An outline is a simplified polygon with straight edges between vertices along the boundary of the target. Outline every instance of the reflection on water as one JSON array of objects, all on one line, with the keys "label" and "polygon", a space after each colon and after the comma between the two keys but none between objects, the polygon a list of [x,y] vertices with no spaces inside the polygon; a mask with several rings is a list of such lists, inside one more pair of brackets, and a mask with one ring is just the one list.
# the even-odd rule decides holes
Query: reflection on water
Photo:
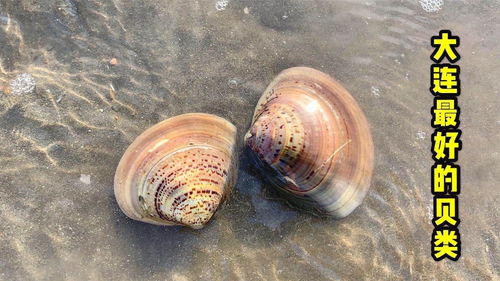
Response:
[{"label": "reflection on water", "polygon": [[[493,280],[499,276],[499,198],[500,122],[498,90],[493,84],[499,76],[500,3],[493,1],[445,1],[438,12],[427,13],[421,1],[330,0],[232,1],[29,0],[0,0],[0,280],[130,280]],[[159,121],[181,113],[199,111],[220,115],[237,125],[240,137],[248,128],[254,107],[264,88],[280,70],[297,65],[311,66],[333,75],[356,97],[370,121],[376,149],[376,168],[372,188],[363,205],[347,218],[339,221],[324,220],[296,211],[268,193],[265,185],[242,154],[238,182],[230,201],[209,226],[202,231],[152,226],[126,219],[115,203],[112,188],[114,170],[124,150],[141,131]],[[464,148],[461,152],[462,178],[461,213],[462,257],[459,262],[434,262],[430,256],[431,211],[430,174],[430,112],[432,97],[428,90],[430,38],[444,27],[461,37],[462,94],[460,101]],[[24,72],[36,79],[35,91],[13,95],[11,82]]]}]

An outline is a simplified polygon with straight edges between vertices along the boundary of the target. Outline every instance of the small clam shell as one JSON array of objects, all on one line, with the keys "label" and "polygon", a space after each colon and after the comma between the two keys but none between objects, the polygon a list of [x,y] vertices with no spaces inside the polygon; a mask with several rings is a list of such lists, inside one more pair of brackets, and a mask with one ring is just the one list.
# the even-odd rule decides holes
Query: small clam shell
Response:
[{"label": "small clam shell", "polygon": [[361,203],[369,188],[373,169],[373,145],[368,123],[362,111],[352,96],[339,84],[326,74],[314,69],[303,67],[294,67],[281,72],[270,84],[259,101],[255,111],[251,128],[245,137],[246,144],[252,157],[267,179],[293,203],[298,206],[317,211],[322,214],[339,218],[347,216]]},{"label": "small clam shell", "polygon": [[137,137],[124,154],[117,168],[114,181],[114,190],[116,199],[123,212],[130,218],[149,223],[161,225],[184,225],[196,229],[201,228],[207,223],[230,192],[236,177],[235,145],[236,129],[234,125],[222,118],[209,114],[193,113],[176,116],[156,124]]}]

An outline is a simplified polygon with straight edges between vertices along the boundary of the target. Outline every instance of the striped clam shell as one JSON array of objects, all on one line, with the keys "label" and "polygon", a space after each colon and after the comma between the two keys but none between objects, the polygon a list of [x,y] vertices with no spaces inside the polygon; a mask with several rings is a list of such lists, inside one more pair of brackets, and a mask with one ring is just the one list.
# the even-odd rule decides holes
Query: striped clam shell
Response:
[{"label": "striped clam shell", "polygon": [[295,67],[283,71],[272,81],[260,99],[255,110],[251,128],[245,137],[245,142],[251,156],[266,178],[294,204],[317,213],[338,218],[345,217],[360,205],[370,186],[373,167],[374,149],[368,123],[363,113],[354,98],[339,84],[326,74],[314,69],[303,67]]},{"label": "striped clam shell", "polygon": [[222,118],[210,114],[192,113],[170,118],[153,126],[137,137],[124,154],[117,168],[114,181],[114,190],[116,199],[123,212],[129,217],[136,220],[159,225],[182,225],[197,229],[201,228],[207,223],[230,192],[234,183],[236,175],[235,147],[236,129],[234,125]]}]

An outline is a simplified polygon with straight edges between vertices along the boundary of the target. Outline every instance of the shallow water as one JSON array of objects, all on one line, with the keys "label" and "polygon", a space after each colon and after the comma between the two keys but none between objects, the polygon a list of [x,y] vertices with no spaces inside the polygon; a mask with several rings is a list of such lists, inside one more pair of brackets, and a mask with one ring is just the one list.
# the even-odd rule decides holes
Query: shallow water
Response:
[{"label": "shallow water", "polygon": [[[241,1],[21,0],[0,0],[0,109],[0,280],[431,280],[499,280],[500,265],[499,240],[500,101],[498,88],[494,84],[500,75],[500,1],[446,1],[438,12],[428,13],[418,1],[332,0]],[[341,221],[320,219],[294,210],[265,191],[267,187],[242,153],[237,185],[228,203],[205,229],[198,231],[177,227],[152,226],[126,219],[113,198],[113,174],[123,152],[138,134],[159,121],[178,114],[197,111],[221,115],[237,125],[241,137],[249,125],[256,102],[271,79],[284,68],[305,64],[331,74],[353,94],[369,119],[375,144],[375,172],[371,190],[361,207]],[[458,262],[435,262],[430,255],[432,196],[429,189],[431,160],[430,146],[432,96],[429,92],[430,38],[445,27],[460,37],[462,94],[459,99],[463,147],[458,160],[462,168],[460,206],[462,257]],[[36,92],[16,95],[5,90],[20,73],[30,73],[36,81]]]}]

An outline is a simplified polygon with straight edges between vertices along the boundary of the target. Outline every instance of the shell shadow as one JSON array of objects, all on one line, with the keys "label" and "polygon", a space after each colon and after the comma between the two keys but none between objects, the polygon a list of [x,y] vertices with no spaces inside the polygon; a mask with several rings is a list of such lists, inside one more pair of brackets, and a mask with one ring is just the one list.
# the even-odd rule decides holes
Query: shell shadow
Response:
[{"label": "shell shadow", "polygon": [[[190,261],[195,251],[194,250],[197,244],[196,232],[184,227],[168,227],[152,225],[127,218],[121,211],[117,211],[113,226],[115,239],[119,240],[120,251],[122,252],[120,256],[126,256],[133,268],[132,272],[138,277],[153,273],[168,273],[177,267],[187,265]],[[112,197],[111,199],[116,210],[120,208]]]},{"label": "shell shadow", "polygon": [[228,203],[222,211],[218,219],[222,219],[228,221],[236,239],[243,243],[253,247],[267,247],[281,243],[285,240],[287,236],[293,236],[302,225],[314,223],[333,225],[338,224],[336,220],[314,216],[294,207],[284,199],[282,195],[271,187],[253,165],[252,161],[245,149],[242,149],[239,159],[238,179]]}]

